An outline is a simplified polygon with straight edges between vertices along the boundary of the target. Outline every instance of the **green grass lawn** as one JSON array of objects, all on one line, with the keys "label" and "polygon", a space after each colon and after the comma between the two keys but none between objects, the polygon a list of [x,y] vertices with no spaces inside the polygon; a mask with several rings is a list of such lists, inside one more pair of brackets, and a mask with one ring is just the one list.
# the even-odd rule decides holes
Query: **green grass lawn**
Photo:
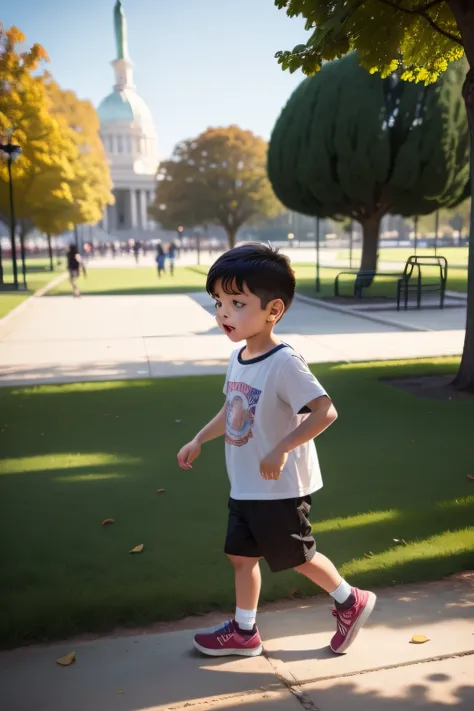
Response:
[{"label": "green grass lawn", "polygon": [[[194,270],[184,267],[176,267],[174,277],[167,273],[159,279],[155,268],[139,267],[137,268],[89,268],[86,277],[81,276],[78,282],[81,293],[85,295],[114,295],[161,294],[183,293],[205,289],[205,277]],[[71,294],[71,286],[67,280],[48,293],[51,295],[66,294]]]},{"label": "green grass lawn", "polygon": [[[448,261],[448,266],[467,268],[468,258],[468,247],[447,247],[439,246],[437,255],[446,257]],[[410,256],[414,254],[414,248],[381,248],[379,251],[379,257],[380,261],[391,262],[405,262]],[[361,248],[354,248],[353,253],[354,264],[360,262],[361,252]],[[420,255],[434,255],[434,248],[424,249],[418,248],[417,253]],[[336,258],[349,260],[349,249],[339,251]]]},{"label": "green grass lawn", "polygon": [[[26,267],[30,267],[31,271],[27,271],[27,291],[2,291],[0,288],[0,318],[4,317],[8,313],[19,305],[37,291],[55,278],[61,273],[60,271],[52,272],[43,269],[50,262],[46,260],[29,260]],[[4,270],[4,280],[9,283],[13,282],[11,262],[7,262],[3,264]],[[18,261],[18,276],[21,286],[23,283],[23,279],[21,261]]]},{"label": "green grass lawn", "polygon": [[[226,522],[227,485],[222,440],[207,444],[191,472],[178,470],[175,452],[222,406],[222,376],[0,389],[0,527],[2,539],[0,640],[4,646],[17,645],[32,640],[46,640],[88,631],[106,631],[117,625],[137,625],[215,609],[233,608],[233,575],[222,551]],[[436,578],[472,566],[474,543],[474,483],[465,476],[472,473],[472,430],[474,398],[434,401],[416,398],[379,380],[384,377],[456,372],[456,361],[452,360],[317,366],[313,369],[331,393],[339,411],[339,421],[318,441],[325,486],[313,499],[312,521],[319,549],[330,556],[350,581],[367,587]],[[316,589],[302,577],[290,572],[271,576],[264,565],[263,601],[314,593]],[[127,551],[143,542],[143,553],[131,556]],[[100,521],[113,516],[116,525],[102,527]]]},{"label": "green grass lawn", "polygon": [[[321,289],[318,295],[315,290],[316,267],[312,265],[302,265],[294,264],[297,281],[297,290],[306,296],[327,298],[334,296],[334,281],[338,273],[345,270],[341,268],[328,268],[324,267],[320,269]],[[370,288],[364,291],[364,297],[382,297],[396,299],[397,278],[383,275],[376,277]],[[448,270],[448,278],[447,289],[462,293],[467,292],[467,269]],[[343,276],[340,283],[340,294],[348,296],[353,295],[354,276]],[[423,275],[431,279],[436,277],[436,270],[429,268],[423,269]]]},{"label": "green grass lawn", "polygon": [[[159,280],[155,268],[92,268],[88,270],[87,277],[81,277],[78,284],[83,295],[128,295],[184,293],[204,289],[208,266],[197,267],[177,267],[174,276],[167,274]],[[313,297],[329,298],[334,296],[334,279],[342,269],[324,267],[320,269],[321,291],[317,295],[315,291],[315,280],[316,270],[314,265],[293,263],[296,274],[298,292]],[[366,294],[376,297],[396,298],[396,278],[385,276],[378,276]],[[465,292],[467,288],[467,270],[452,270],[448,275],[448,288],[454,291]],[[68,281],[64,281],[47,294],[51,296],[71,293],[71,288]],[[351,295],[353,288],[353,277],[344,277],[341,287],[341,295]],[[435,271],[427,270],[427,274],[435,275]]]}]

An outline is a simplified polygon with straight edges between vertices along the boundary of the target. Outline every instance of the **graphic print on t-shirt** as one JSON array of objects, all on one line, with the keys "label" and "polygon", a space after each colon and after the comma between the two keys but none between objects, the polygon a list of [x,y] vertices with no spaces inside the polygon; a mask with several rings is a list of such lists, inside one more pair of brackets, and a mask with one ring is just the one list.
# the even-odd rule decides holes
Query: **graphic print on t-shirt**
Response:
[{"label": "graphic print on t-shirt", "polygon": [[240,446],[244,445],[253,437],[252,430],[257,405],[262,391],[252,387],[245,383],[228,381],[227,390],[226,438],[226,441],[229,445]]}]

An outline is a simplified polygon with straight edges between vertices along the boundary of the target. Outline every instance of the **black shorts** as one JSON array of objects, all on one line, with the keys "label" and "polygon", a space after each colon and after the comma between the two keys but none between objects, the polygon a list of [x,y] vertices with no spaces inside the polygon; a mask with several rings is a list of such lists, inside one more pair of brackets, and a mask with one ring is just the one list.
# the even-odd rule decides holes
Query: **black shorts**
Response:
[{"label": "black shorts", "polygon": [[228,506],[229,511],[228,526],[225,544],[225,554],[248,557],[264,557],[273,573],[297,567],[312,559],[316,550],[316,544],[311,532],[311,525],[308,519],[311,507],[311,496],[277,500],[238,500],[230,498]]}]

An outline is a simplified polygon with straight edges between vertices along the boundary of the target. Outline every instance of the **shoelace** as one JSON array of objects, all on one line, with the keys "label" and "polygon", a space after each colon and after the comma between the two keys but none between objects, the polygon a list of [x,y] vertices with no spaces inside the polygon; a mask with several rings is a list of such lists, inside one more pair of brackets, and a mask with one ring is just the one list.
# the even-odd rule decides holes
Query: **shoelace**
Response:
[{"label": "shoelace", "polygon": [[345,636],[348,628],[352,619],[352,615],[351,608],[348,610],[339,610],[336,608],[332,610],[333,617],[336,617],[337,623],[337,628],[340,633]]},{"label": "shoelace", "polygon": [[233,631],[233,627],[231,619],[227,620],[220,626],[215,630],[216,633],[231,634]]}]

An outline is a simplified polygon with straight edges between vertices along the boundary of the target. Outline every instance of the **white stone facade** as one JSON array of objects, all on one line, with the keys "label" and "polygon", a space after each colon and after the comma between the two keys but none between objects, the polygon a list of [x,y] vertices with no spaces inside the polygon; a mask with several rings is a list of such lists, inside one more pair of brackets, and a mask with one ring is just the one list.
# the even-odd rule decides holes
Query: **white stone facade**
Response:
[{"label": "white stone facade", "polygon": [[[110,165],[115,204],[107,208],[102,221],[102,228],[113,237],[133,236],[130,231],[134,232],[142,239],[148,237],[142,233],[150,233],[156,230],[156,224],[148,217],[148,207],[154,198],[158,162],[157,136],[151,112],[145,102],[137,95],[133,80],[133,64],[128,58],[116,58],[112,63],[115,74],[115,84],[112,92],[99,105],[100,134]],[[124,56],[128,57],[128,47]]]}]

